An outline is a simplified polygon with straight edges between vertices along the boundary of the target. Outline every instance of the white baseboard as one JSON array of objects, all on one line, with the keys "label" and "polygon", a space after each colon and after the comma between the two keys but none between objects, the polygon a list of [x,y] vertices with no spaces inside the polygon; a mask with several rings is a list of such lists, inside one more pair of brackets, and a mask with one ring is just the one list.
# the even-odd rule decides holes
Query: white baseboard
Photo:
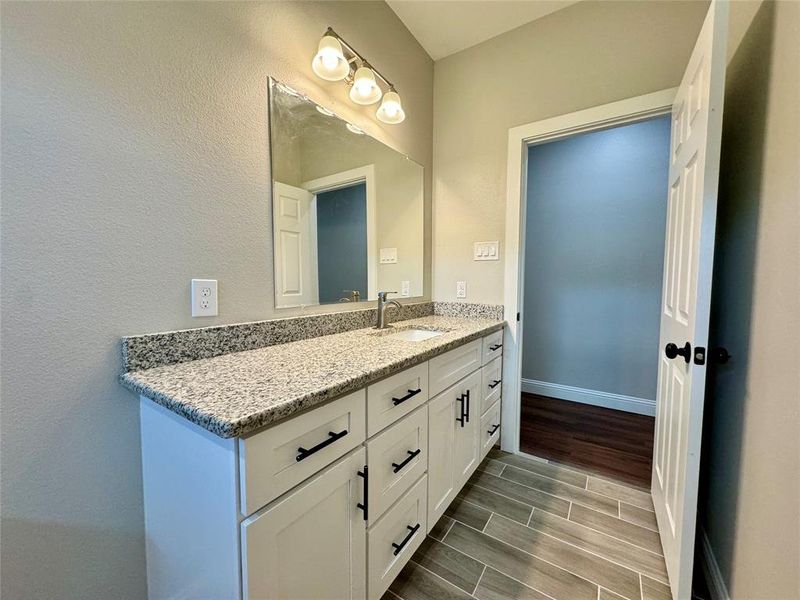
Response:
[{"label": "white baseboard", "polygon": [[729,594],[711,546],[705,529],[700,529],[701,538],[702,560],[701,566],[705,577],[709,592],[711,596],[711,600],[730,600]]},{"label": "white baseboard", "polygon": [[655,400],[622,395],[558,384],[523,378],[521,387],[522,391],[555,398],[603,407],[650,416],[655,416],[656,405]]}]

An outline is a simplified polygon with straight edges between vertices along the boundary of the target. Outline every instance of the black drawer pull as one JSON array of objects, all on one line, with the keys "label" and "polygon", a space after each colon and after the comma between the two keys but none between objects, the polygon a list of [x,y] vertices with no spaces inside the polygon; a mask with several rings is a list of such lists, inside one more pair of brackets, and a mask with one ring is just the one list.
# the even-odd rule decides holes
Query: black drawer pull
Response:
[{"label": "black drawer pull", "polygon": [[470,417],[470,392],[469,388],[466,392],[466,408],[465,412],[466,422],[469,423]]},{"label": "black drawer pull", "polygon": [[298,453],[296,457],[297,462],[301,461],[331,444],[349,433],[346,429],[337,433],[333,432],[328,432],[329,438],[309,449],[301,447],[298,448]]},{"label": "black drawer pull", "polygon": [[412,460],[421,453],[421,449],[418,449],[414,451],[407,451],[408,457],[400,463],[392,463],[394,473],[397,473],[401,470]]},{"label": "black drawer pull", "polygon": [[357,507],[363,511],[363,517],[364,521],[368,521],[368,468],[365,464],[363,471],[358,471],[357,474],[358,476],[363,478],[364,482],[364,491],[363,496],[364,500],[363,504],[357,502]]},{"label": "black drawer pull", "polygon": [[468,418],[465,415],[465,408],[467,397],[468,399],[468,394],[465,393],[456,399],[456,401],[461,403],[460,406],[460,416],[456,418],[456,421],[460,423],[462,428],[464,427],[466,422],[468,422]]},{"label": "black drawer pull", "polygon": [[490,351],[495,351],[502,347],[502,344],[496,344],[489,347]]},{"label": "black drawer pull", "polygon": [[420,528],[420,524],[419,523],[414,526],[406,526],[409,532],[400,544],[392,543],[392,546],[396,549],[392,552],[395,556],[398,555],[407,544],[414,536]]},{"label": "black drawer pull", "polygon": [[414,390],[408,390],[408,394],[400,398],[392,398],[392,403],[396,406],[402,403],[416,395],[422,392],[421,388]]},{"label": "black drawer pull", "polygon": [[488,430],[487,433],[488,433],[490,437],[495,433],[500,426],[500,424],[497,424],[493,425],[492,429]]},{"label": "black drawer pull", "polygon": [[501,383],[501,380],[494,380],[487,386],[491,389],[495,389],[494,388]]}]

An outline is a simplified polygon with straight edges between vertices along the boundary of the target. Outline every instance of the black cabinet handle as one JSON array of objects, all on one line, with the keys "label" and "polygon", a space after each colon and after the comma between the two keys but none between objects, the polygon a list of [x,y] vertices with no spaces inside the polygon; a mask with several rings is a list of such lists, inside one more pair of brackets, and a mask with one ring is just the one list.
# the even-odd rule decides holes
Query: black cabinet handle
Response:
[{"label": "black cabinet handle", "polygon": [[466,392],[466,422],[469,423],[470,417],[470,392],[469,388]]},{"label": "black cabinet handle", "polygon": [[494,388],[501,383],[501,380],[494,380],[487,386],[491,389],[495,389]]},{"label": "black cabinet handle", "polygon": [[358,471],[357,474],[358,476],[363,478],[364,482],[364,491],[363,496],[364,500],[363,504],[357,502],[357,507],[363,511],[363,517],[364,521],[368,521],[368,468],[365,464],[363,471]]},{"label": "black cabinet handle", "polygon": [[666,344],[665,349],[665,354],[669,359],[673,359],[678,356],[682,356],[687,364],[689,363],[691,358],[691,344],[687,341],[684,346],[685,347],[679,348],[675,343],[670,343]]},{"label": "black cabinet handle", "polygon": [[489,347],[490,351],[495,351],[502,347],[502,344],[496,344]]},{"label": "black cabinet handle", "polygon": [[497,424],[493,425],[492,429],[488,430],[487,433],[488,433],[490,437],[495,433],[500,426],[500,424]]},{"label": "black cabinet handle", "polygon": [[421,453],[421,449],[418,449],[414,451],[407,451],[408,457],[400,463],[392,463],[394,473],[397,473],[401,470],[412,460]]},{"label": "black cabinet handle", "polygon": [[337,433],[333,432],[328,432],[329,438],[309,449],[298,447],[296,459],[299,462],[319,451],[338,440],[347,435],[348,431],[346,429]]},{"label": "black cabinet handle", "polygon": [[392,403],[396,406],[402,403],[416,395],[422,392],[421,388],[414,390],[408,390],[408,394],[400,398],[392,398]]},{"label": "black cabinet handle", "polygon": [[467,394],[463,394],[455,400],[460,403],[460,417],[456,418],[457,423],[458,421],[463,429],[467,421],[467,417],[465,415],[465,407],[467,399]]},{"label": "black cabinet handle", "polygon": [[414,536],[420,528],[420,524],[418,523],[414,526],[406,526],[409,532],[400,544],[392,543],[392,546],[396,549],[392,552],[395,556],[398,555],[407,544]]}]

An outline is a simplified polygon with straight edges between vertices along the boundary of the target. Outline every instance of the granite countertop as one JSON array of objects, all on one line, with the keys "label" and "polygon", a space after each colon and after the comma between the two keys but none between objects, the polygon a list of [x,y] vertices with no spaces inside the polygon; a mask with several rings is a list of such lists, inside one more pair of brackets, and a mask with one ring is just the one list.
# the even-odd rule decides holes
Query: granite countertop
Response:
[{"label": "granite countertop", "polygon": [[422,362],[471,340],[503,328],[503,321],[494,319],[435,316],[428,316],[393,323],[393,331],[412,327],[445,330],[442,335],[418,343],[385,338],[386,333],[367,328],[181,363],[128,372],[120,377],[123,385],[223,438],[242,436],[303,410],[362,387],[376,380]]}]

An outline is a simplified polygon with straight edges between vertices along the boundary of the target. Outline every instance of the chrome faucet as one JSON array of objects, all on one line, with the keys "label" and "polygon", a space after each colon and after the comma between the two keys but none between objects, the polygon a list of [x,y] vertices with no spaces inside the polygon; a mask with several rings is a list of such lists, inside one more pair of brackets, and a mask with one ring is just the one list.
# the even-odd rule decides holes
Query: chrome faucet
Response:
[{"label": "chrome faucet", "polygon": [[385,313],[387,306],[393,306],[399,309],[403,306],[396,300],[387,300],[387,295],[391,293],[398,293],[396,292],[390,292],[382,291],[377,294],[378,299],[377,310],[377,318],[376,329],[384,329],[388,327],[388,323],[386,322]]}]

